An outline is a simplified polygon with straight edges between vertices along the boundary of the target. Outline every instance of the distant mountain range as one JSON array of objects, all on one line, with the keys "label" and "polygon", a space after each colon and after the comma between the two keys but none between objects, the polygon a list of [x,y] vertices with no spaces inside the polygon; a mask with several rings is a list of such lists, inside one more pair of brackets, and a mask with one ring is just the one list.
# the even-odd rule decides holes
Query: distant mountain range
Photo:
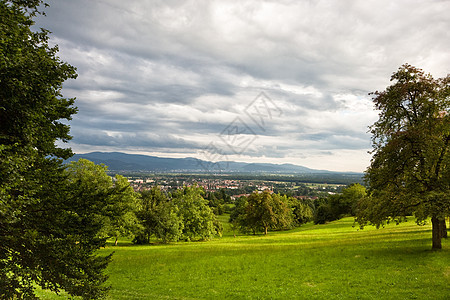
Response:
[{"label": "distant mountain range", "polygon": [[[84,154],[76,154],[67,161],[75,161],[81,158],[87,159],[97,164],[103,164],[107,165],[109,170],[114,171],[147,172],[160,172],[164,173],[171,172],[202,173],[259,173],[282,174],[343,174],[343,173],[324,170],[316,170],[301,166],[290,164],[251,163],[247,163],[230,161],[210,162],[194,158],[165,158],[143,155],[129,154],[118,152],[93,152]],[[359,174],[357,173],[351,173],[347,172],[347,174]]]}]

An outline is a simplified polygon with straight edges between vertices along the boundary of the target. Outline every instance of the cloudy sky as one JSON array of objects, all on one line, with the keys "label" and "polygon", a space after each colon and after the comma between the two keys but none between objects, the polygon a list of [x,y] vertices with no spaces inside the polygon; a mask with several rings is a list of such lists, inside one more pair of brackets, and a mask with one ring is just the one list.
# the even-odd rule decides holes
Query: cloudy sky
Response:
[{"label": "cloudy sky", "polygon": [[412,64],[439,78],[449,73],[450,25],[450,2],[434,0],[410,1],[299,1],[283,0],[273,1],[251,0],[244,1],[112,0],[49,0],[50,7],[46,9],[47,16],[37,19],[37,25],[52,31],[51,42],[59,45],[61,59],[77,67],[79,78],[65,82],[63,93],[65,97],[76,97],[79,112],[70,123],[73,140],[68,144],[77,153],[96,151],[117,151],[169,157],[194,157],[207,160],[230,160],[252,162],[292,163],[314,168],[342,171],[364,171],[370,162],[371,143],[368,128],[377,118],[368,92],[385,89],[393,72],[404,63]]}]

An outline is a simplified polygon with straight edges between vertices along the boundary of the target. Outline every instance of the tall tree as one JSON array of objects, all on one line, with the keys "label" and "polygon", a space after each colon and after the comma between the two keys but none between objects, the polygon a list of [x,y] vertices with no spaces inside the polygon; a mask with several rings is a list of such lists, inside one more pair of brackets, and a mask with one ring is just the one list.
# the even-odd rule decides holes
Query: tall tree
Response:
[{"label": "tall tree", "polygon": [[[68,176],[72,198],[81,203],[85,210],[85,220],[81,221],[85,228],[91,228],[98,231],[97,236],[100,238],[114,238],[117,245],[118,237],[130,234],[137,225],[137,220],[134,214],[136,203],[136,196],[134,191],[126,179],[122,175],[117,175],[112,179],[107,173],[107,166],[103,165],[98,165],[86,159],[80,159],[77,161],[71,162],[66,169]],[[95,229],[98,225],[99,229]]]},{"label": "tall tree", "polygon": [[76,111],[73,99],[63,98],[61,94],[62,85],[65,80],[76,78],[75,68],[57,58],[58,48],[48,46],[48,31],[32,32],[31,27],[41,0],[0,0],[0,299],[33,299],[36,285],[55,291],[65,290],[71,295],[79,295],[86,299],[94,299],[103,296],[106,290],[103,284],[107,277],[102,272],[111,258],[96,256],[95,251],[104,244],[95,231],[85,231],[85,226],[77,222],[77,218],[83,219],[91,201],[87,199],[84,207],[70,192],[68,179],[61,161],[71,156],[71,150],[57,147],[55,141],[66,141],[70,139],[69,128],[61,119],[69,120]]},{"label": "tall tree", "polygon": [[149,243],[152,235],[156,234],[156,227],[158,226],[158,222],[156,212],[158,206],[162,203],[168,200],[166,196],[161,192],[160,186],[155,186],[148,190],[144,190],[139,192],[138,205],[135,213],[142,227],[135,233],[135,237],[134,242],[140,244]]},{"label": "tall tree", "polygon": [[113,187],[111,193],[110,209],[109,212],[107,225],[104,227],[106,236],[115,238],[115,245],[117,245],[119,237],[128,236],[132,235],[135,230],[139,227],[138,220],[134,212],[137,207],[137,195],[126,178],[120,175],[115,175],[113,182]]},{"label": "tall tree", "polygon": [[208,201],[203,198],[204,190],[196,185],[189,187],[185,187],[176,191],[173,196],[173,201],[177,206],[184,225],[183,230],[183,237],[189,240],[199,238],[204,240],[212,237],[218,233],[214,224],[216,218],[211,209],[208,205]]},{"label": "tall tree", "polygon": [[288,198],[290,208],[291,206],[294,222],[299,226],[308,222],[313,219],[313,211],[311,207],[301,199],[299,199],[292,197]]},{"label": "tall tree", "polygon": [[139,204],[135,213],[141,224],[141,228],[136,232],[134,242],[140,244],[149,243],[152,235],[154,235],[165,243],[171,241],[178,241],[182,234],[183,223],[179,213],[178,207],[161,192],[161,189],[158,185],[149,190],[140,191]]},{"label": "tall tree", "polygon": [[254,192],[247,198],[245,209],[244,216],[236,219],[245,227],[247,227],[254,233],[261,230],[266,236],[269,229],[281,229],[290,227],[293,222],[293,216],[286,196],[282,196],[278,194],[272,194],[268,191],[261,192],[263,193]]},{"label": "tall tree", "polygon": [[243,196],[241,196],[241,197],[237,199],[234,207],[231,212],[230,216],[229,221],[232,225],[233,229],[236,229],[242,232],[247,233],[250,229],[248,225],[247,227],[246,214],[246,207],[248,206],[247,197]]},{"label": "tall tree", "polygon": [[373,147],[373,156],[370,167],[366,170],[366,178],[371,196],[360,203],[359,211],[357,220],[363,225],[369,222],[379,226],[391,219],[399,221],[406,215],[414,214],[418,222],[423,222],[430,217],[432,222],[432,249],[441,249],[442,226],[445,222],[445,217],[450,214],[450,153],[449,149],[450,141],[450,76],[436,80],[421,70],[405,63],[390,79],[395,82],[383,92],[375,92],[373,100],[376,108],[380,111],[379,119],[371,128]]}]

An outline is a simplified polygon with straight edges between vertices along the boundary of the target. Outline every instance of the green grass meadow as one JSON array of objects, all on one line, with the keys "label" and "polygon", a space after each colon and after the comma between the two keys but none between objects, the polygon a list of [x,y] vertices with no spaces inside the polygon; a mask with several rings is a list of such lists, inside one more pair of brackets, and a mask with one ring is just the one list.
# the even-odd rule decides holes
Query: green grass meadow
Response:
[{"label": "green grass meadow", "polygon": [[[294,230],[282,232],[271,232],[267,235],[248,236],[234,233],[228,223],[224,224],[224,236],[207,242],[183,242],[166,245],[159,244],[139,246],[123,241],[117,246],[109,246],[100,252],[105,254],[115,251],[112,261],[107,270],[110,277],[108,283],[111,287],[108,299],[450,299],[450,242],[444,239],[442,251],[431,251],[431,225],[418,226],[412,221],[398,225],[393,224],[381,229],[366,227],[363,231],[353,226],[353,218],[347,218],[323,225],[308,224]],[[40,295],[46,299],[60,299],[65,297],[52,296],[41,290]],[[222,216],[221,221],[226,222],[226,216]]]}]

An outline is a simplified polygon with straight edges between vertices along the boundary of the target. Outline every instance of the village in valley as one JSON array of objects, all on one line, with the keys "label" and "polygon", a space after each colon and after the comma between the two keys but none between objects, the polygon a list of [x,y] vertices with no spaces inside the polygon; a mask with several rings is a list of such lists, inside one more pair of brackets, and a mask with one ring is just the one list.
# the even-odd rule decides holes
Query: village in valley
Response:
[{"label": "village in valley", "polygon": [[140,191],[150,189],[155,186],[159,186],[163,191],[172,192],[185,186],[197,185],[205,190],[206,193],[222,191],[233,200],[237,199],[242,196],[247,196],[255,191],[263,191],[267,190],[273,193],[278,193],[304,199],[315,199],[338,193],[351,182],[347,183],[345,179],[337,180],[330,179],[331,183],[315,181],[317,182],[308,182],[301,178],[293,176],[267,176],[245,175],[222,175],[212,176],[185,174],[123,174],[135,191]]}]

